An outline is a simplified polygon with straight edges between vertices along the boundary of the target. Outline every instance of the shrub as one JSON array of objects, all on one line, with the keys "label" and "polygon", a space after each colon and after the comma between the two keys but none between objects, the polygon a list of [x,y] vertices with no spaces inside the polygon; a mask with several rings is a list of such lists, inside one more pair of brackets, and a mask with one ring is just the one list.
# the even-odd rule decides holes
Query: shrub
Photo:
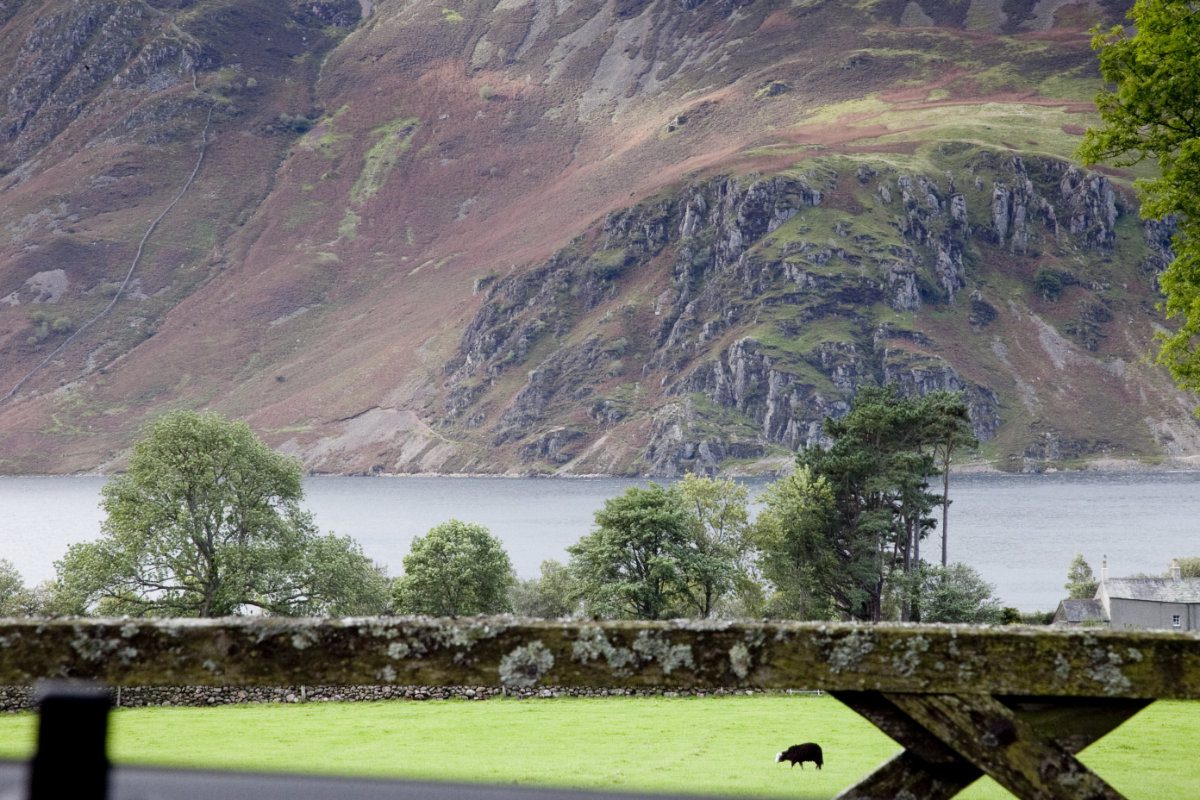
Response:
[{"label": "shrub", "polygon": [[1063,287],[1061,278],[1056,271],[1042,268],[1038,270],[1034,279],[1034,287],[1038,294],[1047,300],[1052,301],[1056,300],[1061,293]]}]

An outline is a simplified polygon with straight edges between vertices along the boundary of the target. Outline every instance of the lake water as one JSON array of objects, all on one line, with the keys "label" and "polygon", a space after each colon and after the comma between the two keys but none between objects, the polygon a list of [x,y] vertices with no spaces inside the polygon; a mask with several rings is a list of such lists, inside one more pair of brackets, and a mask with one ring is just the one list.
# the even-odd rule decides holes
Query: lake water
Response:
[{"label": "lake water", "polygon": [[[1049,475],[954,475],[951,488],[950,559],[970,563],[993,585],[1003,602],[1025,611],[1053,609],[1062,597],[1066,572],[1074,555],[1081,552],[1098,573],[1105,554],[1112,576],[1164,572],[1173,556],[1200,555],[1200,472],[1171,473],[1065,473]],[[504,542],[519,576],[534,577],[543,559],[566,560],[565,548],[591,529],[594,514],[608,498],[644,481],[617,479],[572,479],[315,477],[306,480],[306,504],[322,530],[354,537],[371,557],[398,575],[412,538],[451,518],[484,524]],[[97,504],[104,478],[22,477],[0,479],[0,556],[13,562],[30,585],[54,576],[53,562],[74,542],[96,538],[103,515]],[[923,552],[929,560],[940,556],[940,531],[923,543]],[[755,480],[749,486],[758,492],[767,482]]]}]

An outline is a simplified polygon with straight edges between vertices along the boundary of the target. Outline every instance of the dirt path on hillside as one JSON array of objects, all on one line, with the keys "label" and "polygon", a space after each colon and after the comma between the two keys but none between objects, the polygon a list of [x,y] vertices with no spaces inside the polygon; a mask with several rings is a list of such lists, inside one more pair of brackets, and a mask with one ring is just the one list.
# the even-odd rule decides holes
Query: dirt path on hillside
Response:
[{"label": "dirt path on hillside", "polygon": [[[139,243],[133,259],[122,282],[108,304],[97,314],[74,330],[67,338],[38,364],[13,385],[6,395],[0,398],[0,403],[4,403],[15,396],[28,381],[68,347],[72,342],[109,313],[126,294],[150,238],[164,218],[179,202],[195,181],[207,153],[213,112],[216,104],[212,103],[209,107],[200,137],[200,149],[194,167],[186,181],[171,201],[148,226]],[[191,77],[193,93],[200,93],[194,68]]]}]

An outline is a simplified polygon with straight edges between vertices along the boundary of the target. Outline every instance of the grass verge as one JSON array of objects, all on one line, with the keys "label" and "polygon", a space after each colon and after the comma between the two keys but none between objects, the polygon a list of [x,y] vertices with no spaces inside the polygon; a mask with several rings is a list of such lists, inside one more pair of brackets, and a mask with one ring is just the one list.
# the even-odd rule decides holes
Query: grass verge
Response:
[{"label": "grass verge", "polygon": [[[769,797],[832,797],[896,753],[899,746],[830,696],[773,696],[746,697],[561,699],[550,701],[324,703],[186,708],[121,709],[112,715],[109,752],[115,763],[552,786],[627,791]],[[1160,701],[1084,752],[1083,759],[1129,798],[1188,797],[1195,791],[1187,754],[1200,742],[1200,715],[1196,703]],[[0,716],[0,758],[27,758],[33,746],[35,717],[24,713]],[[825,769],[800,769],[774,763],[775,753],[788,745],[811,740],[825,748]],[[975,800],[1011,797],[986,779],[960,795]]]}]

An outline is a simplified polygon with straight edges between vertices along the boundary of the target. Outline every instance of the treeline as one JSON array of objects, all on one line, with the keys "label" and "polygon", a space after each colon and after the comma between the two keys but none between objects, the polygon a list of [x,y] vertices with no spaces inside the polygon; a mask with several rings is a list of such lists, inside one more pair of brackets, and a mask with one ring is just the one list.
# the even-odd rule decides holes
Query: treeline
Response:
[{"label": "treeline", "polygon": [[[517,580],[501,543],[481,526],[452,520],[416,540],[396,583],[395,611],[408,614],[462,615],[508,613],[536,617],[574,617],[626,619],[723,618],[868,619],[843,610],[821,582],[817,570],[795,559],[796,550],[777,514],[781,505],[766,509],[753,524],[748,521],[746,488],[732,481],[690,475],[670,486],[632,487],[597,511],[595,529],[568,548],[569,561],[544,560],[537,578]],[[990,586],[965,564],[923,565],[906,573],[887,573],[876,619],[901,619],[920,606],[925,622],[1016,622],[1016,611],[1002,609]],[[769,490],[788,503],[791,486],[781,490],[779,482]]]},{"label": "treeline", "polygon": [[716,617],[994,622],[1014,619],[976,572],[962,564],[929,563],[921,546],[936,525],[935,512],[949,505],[949,471],[953,453],[974,444],[965,403],[959,393],[937,392],[910,399],[893,386],[862,389],[845,417],[826,421],[827,445],[800,452],[793,473],[772,483],[758,500],[763,506],[752,523],[747,489],[734,481],[690,476],[669,486],[634,487],[608,501],[596,514],[594,529],[568,548],[568,562],[546,561],[536,579],[518,580],[501,542],[482,526],[453,519],[414,539],[401,576],[390,580],[351,538],[320,534],[303,509],[300,464],[271,451],[245,425],[210,414],[177,411],[158,420],[134,447],[128,470],[104,486],[102,504],[107,514],[99,540],[73,545],[56,565],[56,578],[36,590],[25,589],[9,563],[0,560],[0,615],[42,614],[159,616],[432,614],[461,615],[510,612],[529,616],[651,619]]},{"label": "treeline", "polygon": [[[568,548],[569,562],[543,562],[540,577],[511,584],[506,607],[458,609],[457,613],[513,612],[535,616],[578,615],[603,618],[738,617],[975,622],[1018,621],[1017,611],[1003,608],[989,585],[967,564],[930,563],[921,556],[921,545],[936,525],[935,510],[948,506],[949,470],[953,452],[974,444],[965,402],[959,394],[941,391],[909,399],[890,386],[861,390],[847,416],[826,422],[829,445],[800,452],[794,472],[770,485],[760,498],[763,508],[751,523],[746,489],[733,481],[689,476],[668,487],[631,488],[597,511],[595,529]],[[402,587],[419,566],[406,560]],[[427,612],[429,608],[400,605],[403,612]],[[930,479],[940,476],[941,493],[931,490]],[[452,569],[439,579],[454,580]]]}]

